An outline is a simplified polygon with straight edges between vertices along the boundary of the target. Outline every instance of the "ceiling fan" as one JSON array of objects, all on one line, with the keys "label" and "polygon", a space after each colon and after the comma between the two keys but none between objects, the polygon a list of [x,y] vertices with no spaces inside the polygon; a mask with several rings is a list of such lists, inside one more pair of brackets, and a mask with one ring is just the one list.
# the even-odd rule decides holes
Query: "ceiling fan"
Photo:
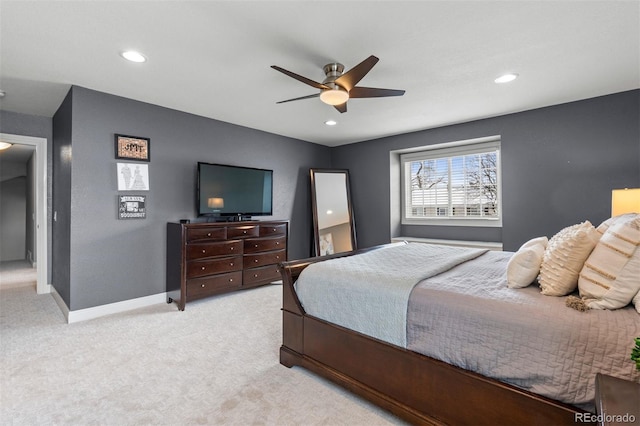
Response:
[{"label": "ceiling fan", "polygon": [[380,59],[372,55],[345,73],[343,73],[344,69],[344,65],[337,63],[330,63],[324,66],[323,70],[326,76],[322,83],[317,82],[274,65],[270,67],[301,82],[320,90],[320,92],[315,94],[286,100],[278,102],[277,104],[318,97],[325,103],[333,106],[341,113],[347,112],[347,100],[351,98],[367,98],[380,97],[401,96],[406,92],[403,90],[385,89],[377,88],[361,87],[356,85],[373,67]]}]

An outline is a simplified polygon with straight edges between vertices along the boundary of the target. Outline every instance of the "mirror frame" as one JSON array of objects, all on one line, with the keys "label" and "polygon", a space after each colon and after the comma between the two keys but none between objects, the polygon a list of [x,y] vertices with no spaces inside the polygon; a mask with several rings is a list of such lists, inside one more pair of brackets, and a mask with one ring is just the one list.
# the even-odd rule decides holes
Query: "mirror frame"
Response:
[{"label": "mirror frame", "polygon": [[312,256],[320,256],[320,243],[319,220],[317,204],[316,189],[317,179],[315,174],[343,174],[345,178],[347,205],[350,227],[350,234],[352,251],[357,249],[357,244],[355,228],[355,221],[353,213],[352,203],[350,191],[350,186],[349,171],[345,169],[318,169],[312,168],[310,170],[311,192],[311,198],[313,222],[314,243]]}]

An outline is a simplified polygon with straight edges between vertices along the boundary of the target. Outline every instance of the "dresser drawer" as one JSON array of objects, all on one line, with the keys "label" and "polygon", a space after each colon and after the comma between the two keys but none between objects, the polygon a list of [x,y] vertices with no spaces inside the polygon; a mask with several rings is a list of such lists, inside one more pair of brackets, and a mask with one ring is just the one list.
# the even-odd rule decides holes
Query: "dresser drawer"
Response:
[{"label": "dresser drawer", "polygon": [[236,238],[255,237],[259,235],[259,227],[255,225],[249,226],[236,226],[227,228],[227,236],[229,239]]},{"label": "dresser drawer", "polygon": [[192,278],[204,276],[212,274],[242,270],[243,262],[242,256],[236,256],[234,257],[229,257],[200,260],[192,260],[187,262],[186,278]]},{"label": "dresser drawer", "polygon": [[186,247],[186,255],[188,260],[220,256],[228,256],[242,253],[242,247],[243,241],[236,240],[234,241],[228,241],[213,243],[204,243],[188,244]]},{"label": "dresser drawer", "polygon": [[254,284],[260,284],[275,281],[282,280],[278,265],[270,265],[268,266],[248,269],[244,270],[243,275],[243,286],[246,286]]},{"label": "dresser drawer", "polygon": [[187,243],[196,242],[202,240],[225,240],[227,237],[226,227],[218,227],[216,228],[193,228],[187,229],[186,235],[186,239]]},{"label": "dresser drawer", "polygon": [[242,272],[240,271],[201,278],[186,280],[186,295],[189,300],[218,293],[222,290],[231,289],[236,289],[241,287],[242,279]]},{"label": "dresser drawer", "polygon": [[246,268],[250,268],[273,264],[277,264],[286,260],[286,250],[279,250],[277,251],[273,251],[262,253],[247,255],[245,255],[244,260],[244,264]]},{"label": "dresser drawer", "polygon": [[278,250],[286,249],[286,236],[270,238],[250,239],[244,241],[244,253],[254,253],[267,251]]},{"label": "dresser drawer", "polygon": [[287,224],[274,224],[272,225],[260,225],[259,236],[273,236],[286,235]]}]

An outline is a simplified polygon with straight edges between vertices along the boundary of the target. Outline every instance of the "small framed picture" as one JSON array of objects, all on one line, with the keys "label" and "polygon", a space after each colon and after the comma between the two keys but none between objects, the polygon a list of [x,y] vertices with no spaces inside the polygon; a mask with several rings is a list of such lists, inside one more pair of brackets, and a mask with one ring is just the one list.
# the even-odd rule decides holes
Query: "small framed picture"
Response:
[{"label": "small framed picture", "polygon": [[118,195],[118,219],[146,219],[146,195]]},{"label": "small framed picture", "polygon": [[122,159],[138,161],[143,161],[150,162],[150,139],[139,137],[115,134],[115,148],[116,152],[115,159]]},{"label": "small framed picture", "polygon": [[117,169],[118,191],[149,191],[149,179],[148,164],[122,163],[117,163]]}]

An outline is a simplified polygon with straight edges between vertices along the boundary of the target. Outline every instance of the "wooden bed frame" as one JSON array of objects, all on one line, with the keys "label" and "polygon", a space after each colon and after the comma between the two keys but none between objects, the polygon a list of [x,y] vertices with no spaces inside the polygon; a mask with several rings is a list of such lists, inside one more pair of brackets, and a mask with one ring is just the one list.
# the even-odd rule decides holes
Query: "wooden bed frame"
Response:
[{"label": "wooden bed frame", "polygon": [[283,282],[283,343],[280,350],[280,363],[287,367],[300,366],[328,379],[414,424],[443,425],[563,425],[576,424],[576,413],[586,412],[575,407],[537,395],[481,375],[364,335],[306,314],[297,297],[293,285],[302,270],[310,264],[328,259],[346,256],[391,246],[385,245],[341,254],[281,263]]}]

